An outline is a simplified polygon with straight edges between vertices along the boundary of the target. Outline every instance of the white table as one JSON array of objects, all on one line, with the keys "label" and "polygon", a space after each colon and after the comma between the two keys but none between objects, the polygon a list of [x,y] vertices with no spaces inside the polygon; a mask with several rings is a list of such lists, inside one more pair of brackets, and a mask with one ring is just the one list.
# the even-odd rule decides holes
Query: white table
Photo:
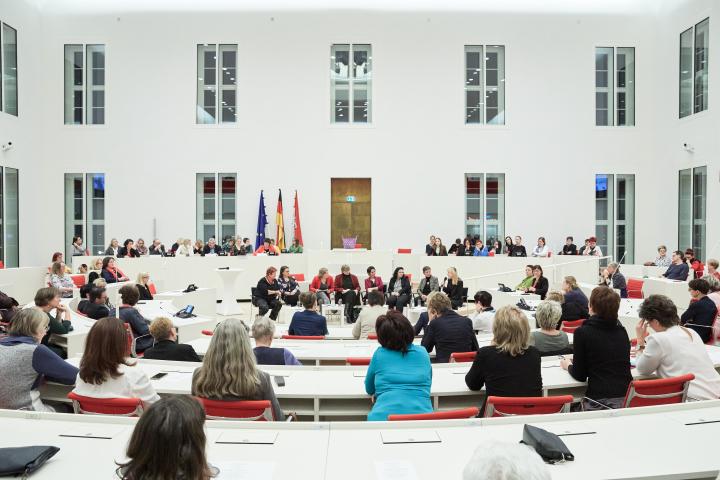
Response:
[{"label": "white table", "polygon": [[[522,299],[529,303],[534,302],[540,302],[540,296],[532,293],[525,293],[520,291],[504,292],[498,290],[498,287],[493,287],[491,288],[482,288],[479,290],[484,290],[492,295],[492,305],[496,310],[505,306],[514,306]],[[471,301],[472,297],[468,299]]]},{"label": "white table", "polygon": [[690,296],[688,290],[688,281],[681,281],[671,280],[664,278],[654,278],[650,277],[644,279],[643,288],[643,294],[645,298],[653,294],[661,294],[670,298],[678,308],[687,308],[690,300]]},{"label": "white table", "polygon": [[328,323],[333,322],[337,320],[340,326],[346,325],[344,314],[344,305],[332,304],[321,304],[321,315],[325,317]]},{"label": "white table", "polygon": [[171,302],[176,307],[176,311],[188,305],[193,305],[195,315],[215,316],[217,312],[217,295],[216,288],[202,287],[192,292],[183,292],[182,290],[166,291],[154,295],[154,300],[166,300]]},{"label": "white table", "polygon": [[230,268],[228,269],[216,269],[215,271],[221,279],[223,286],[221,297],[221,304],[217,306],[217,313],[221,315],[237,315],[241,314],[241,309],[237,302],[238,296],[236,286],[241,273],[245,270],[236,268]]}]

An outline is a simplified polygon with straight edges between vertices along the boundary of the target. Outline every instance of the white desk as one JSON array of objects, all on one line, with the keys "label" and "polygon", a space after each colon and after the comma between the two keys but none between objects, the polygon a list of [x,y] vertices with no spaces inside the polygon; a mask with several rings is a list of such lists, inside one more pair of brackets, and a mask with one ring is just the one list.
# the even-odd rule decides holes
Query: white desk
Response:
[{"label": "white desk", "polygon": [[653,294],[661,294],[669,297],[675,304],[679,308],[687,308],[690,300],[690,296],[688,290],[688,282],[684,281],[669,280],[665,278],[654,278],[650,277],[644,279],[643,288],[643,294],[645,298]]},{"label": "white desk", "polygon": [[217,306],[217,313],[221,315],[238,315],[241,313],[241,309],[236,300],[239,298],[237,285],[240,275],[244,270],[236,268],[230,268],[228,269],[216,269],[215,271],[222,281],[223,286],[221,296],[221,304]]},{"label": "white desk", "polygon": [[[506,292],[499,291],[497,285],[496,287],[486,288],[482,288],[479,290],[484,290],[492,295],[492,305],[496,310],[505,306],[514,306],[522,299],[529,303],[534,302],[536,303],[540,301],[540,296],[536,294],[526,294],[523,292],[518,291]],[[468,301],[472,304],[472,294],[470,292]]]},{"label": "white desk", "polygon": [[194,312],[196,315],[215,316],[217,312],[217,294],[215,288],[202,287],[193,292],[184,292],[180,290],[162,292],[154,295],[154,300],[163,300],[170,301],[178,310],[190,304],[194,306]]}]

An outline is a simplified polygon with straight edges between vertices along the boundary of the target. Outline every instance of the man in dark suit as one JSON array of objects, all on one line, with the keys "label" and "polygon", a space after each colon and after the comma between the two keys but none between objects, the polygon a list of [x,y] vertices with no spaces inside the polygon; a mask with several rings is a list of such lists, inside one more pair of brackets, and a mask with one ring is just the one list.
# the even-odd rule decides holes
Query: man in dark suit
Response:
[{"label": "man in dark suit", "polygon": [[88,303],[84,305],[82,313],[93,319],[97,320],[102,318],[115,316],[115,312],[110,310],[107,305],[108,296],[105,288],[97,287],[92,287],[88,295]]},{"label": "man in dark suit", "polygon": [[474,332],[472,322],[468,317],[462,316],[453,310],[450,299],[443,292],[432,292],[428,298],[428,311],[429,321],[421,344],[430,353],[434,348],[436,352],[435,363],[448,363],[451,353],[475,351],[479,349],[477,338]]},{"label": "man in dark suit", "polygon": [[154,340],[153,346],[145,350],[143,358],[150,359],[176,361],[184,361],[199,362],[201,361],[194,349],[191,345],[177,343],[177,333],[170,319],[162,317],[154,319],[149,328],[150,332]]}]

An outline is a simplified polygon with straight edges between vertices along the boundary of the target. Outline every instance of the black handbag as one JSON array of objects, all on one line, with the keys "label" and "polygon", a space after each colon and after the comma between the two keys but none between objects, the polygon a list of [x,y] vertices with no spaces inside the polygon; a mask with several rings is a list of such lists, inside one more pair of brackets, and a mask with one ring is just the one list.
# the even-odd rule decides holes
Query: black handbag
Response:
[{"label": "black handbag", "polygon": [[556,435],[543,429],[526,424],[523,430],[523,438],[521,442],[533,448],[542,458],[546,463],[556,463],[574,460],[574,456],[569,450],[562,440]]},{"label": "black handbag", "polygon": [[5,448],[0,448],[0,476],[13,476],[22,475],[24,477],[40,468],[43,464],[57,453],[61,449],[51,446],[26,446],[28,447]]}]

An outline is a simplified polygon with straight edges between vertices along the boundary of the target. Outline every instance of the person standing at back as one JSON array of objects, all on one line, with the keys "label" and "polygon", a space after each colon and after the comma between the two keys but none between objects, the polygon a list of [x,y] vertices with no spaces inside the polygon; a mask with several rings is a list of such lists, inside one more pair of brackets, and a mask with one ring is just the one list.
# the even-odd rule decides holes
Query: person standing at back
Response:
[{"label": "person standing at back", "polygon": [[452,309],[452,305],[449,298],[443,292],[432,292],[428,298],[428,313],[429,321],[421,344],[430,354],[435,348],[436,354],[435,363],[448,363],[452,353],[461,352],[477,351],[479,346],[473,327],[472,322],[469,318],[460,315]]}]

